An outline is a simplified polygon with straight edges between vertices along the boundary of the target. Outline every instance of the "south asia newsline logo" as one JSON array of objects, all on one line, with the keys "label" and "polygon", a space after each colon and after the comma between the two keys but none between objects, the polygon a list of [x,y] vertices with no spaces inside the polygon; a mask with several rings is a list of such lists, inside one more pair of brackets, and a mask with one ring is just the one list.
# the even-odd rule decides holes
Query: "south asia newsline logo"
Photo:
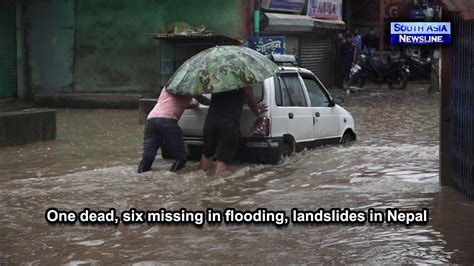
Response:
[{"label": "south asia newsline logo", "polygon": [[391,22],[391,44],[447,44],[451,43],[451,26],[450,22]]}]

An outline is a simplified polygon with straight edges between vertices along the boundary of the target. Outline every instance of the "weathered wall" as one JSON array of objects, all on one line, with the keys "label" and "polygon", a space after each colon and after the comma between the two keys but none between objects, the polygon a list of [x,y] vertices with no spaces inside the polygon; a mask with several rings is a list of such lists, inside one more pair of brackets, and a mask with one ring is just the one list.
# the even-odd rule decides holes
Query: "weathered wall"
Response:
[{"label": "weathered wall", "polygon": [[79,0],[76,6],[76,32],[75,53],[74,92],[156,92],[159,87],[159,51],[158,42],[147,36],[143,36],[142,33],[161,32],[167,23],[179,20],[188,22],[192,25],[206,25],[207,29],[214,30],[216,34],[223,34],[233,37],[240,36],[244,28],[242,12],[245,1],[237,0],[147,0]]},{"label": "weathered wall", "polygon": [[25,13],[23,19],[24,30],[26,38],[26,49],[28,86],[33,94],[40,94],[70,92],[72,91],[73,72],[74,24],[74,14],[75,0],[64,0],[60,1],[56,0],[24,0],[24,9]]}]

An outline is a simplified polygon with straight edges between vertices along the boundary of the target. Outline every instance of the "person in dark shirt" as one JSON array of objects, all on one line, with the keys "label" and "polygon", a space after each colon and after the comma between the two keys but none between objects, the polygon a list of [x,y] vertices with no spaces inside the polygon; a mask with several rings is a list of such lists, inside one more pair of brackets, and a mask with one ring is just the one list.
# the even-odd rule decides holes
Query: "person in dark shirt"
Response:
[{"label": "person in dark shirt", "polygon": [[346,42],[342,44],[341,49],[341,54],[342,70],[344,85],[346,88],[347,84],[346,84],[349,77],[349,73],[353,63],[354,63],[357,51],[357,47],[353,44],[352,39],[352,34],[348,33],[350,34],[346,34]]},{"label": "person in dark shirt", "polygon": [[374,52],[379,50],[379,37],[375,35],[375,30],[374,28],[370,28],[368,34],[363,37],[362,42],[362,48],[363,50],[369,52],[367,53],[373,54]]},{"label": "person in dark shirt", "polygon": [[228,165],[234,158],[239,148],[240,136],[240,118],[245,100],[250,108],[257,116],[267,111],[267,106],[264,104],[256,104],[252,89],[250,86],[245,88],[236,90],[212,94],[211,101],[204,127],[204,142],[202,156],[199,168],[207,172],[211,166],[211,162],[210,158],[215,155],[217,160],[215,175],[219,175],[228,170]]}]

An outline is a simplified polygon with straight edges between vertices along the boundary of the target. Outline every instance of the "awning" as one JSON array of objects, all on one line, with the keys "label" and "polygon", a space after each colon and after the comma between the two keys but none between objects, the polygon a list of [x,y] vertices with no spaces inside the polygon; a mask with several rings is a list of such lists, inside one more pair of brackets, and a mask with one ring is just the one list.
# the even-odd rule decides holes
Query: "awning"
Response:
[{"label": "awning", "polygon": [[450,11],[462,12],[465,11],[474,11],[474,1],[470,0],[441,0],[442,3],[444,8]]},{"label": "awning", "polygon": [[182,35],[172,34],[150,33],[143,33],[143,35],[146,35],[158,40],[163,40],[168,41],[174,43],[209,43],[222,45],[223,44],[239,44],[239,41],[230,37],[223,35],[206,34],[202,35]]},{"label": "awning", "polygon": [[342,30],[346,28],[346,25],[344,21],[340,20],[329,20],[317,19],[313,19],[314,23],[316,28],[324,28],[329,29]]},{"label": "awning", "polygon": [[461,17],[466,20],[473,20],[474,18],[474,1],[470,0],[441,0],[443,7],[444,8],[450,11],[459,12],[460,12]]},{"label": "awning", "polygon": [[267,12],[264,17],[263,30],[265,32],[271,33],[272,32],[278,33],[279,32],[293,32],[298,33],[307,32],[311,32],[315,31],[319,29],[331,29],[335,30],[340,29],[345,29],[346,25],[342,20],[332,20],[314,19],[308,16],[300,15],[289,14],[271,13]]}]

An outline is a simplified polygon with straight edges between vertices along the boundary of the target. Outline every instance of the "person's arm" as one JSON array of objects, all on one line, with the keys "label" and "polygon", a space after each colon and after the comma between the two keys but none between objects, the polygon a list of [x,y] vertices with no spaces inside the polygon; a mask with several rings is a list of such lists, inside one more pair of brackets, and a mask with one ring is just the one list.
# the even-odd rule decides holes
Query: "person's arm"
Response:
[{"label": "person's arm", "polygon": [[193,97],[190,102],[186,108],[187,109],[195,109],[199,107],[199,104]]},{"label": "person's arm", "polygon": [[354,46],[354,51],[352,59],[352,63],[353,65],[356,61],[357,55],[357,46],[356,45],[352,45]]},{"label": "person's arm", "polygon": [[248,86],[244,88],[245,98],[250,109],[257,115],[259,115],[267,111],[268,109],[269,108],[265,105],[267,104],[258,104],[256,103],[252,88],[251,86]]},{"label": "person's arm", "polygon": [[186,108],[187,109],[194,109],[199,107],[199,104],[202,104],[208,106],[210,104],[210,100],[204,96],[200,95],[194,97]]},{"label": "person's arm", "polygon": [[198,95],[200,96],[196,96],[194,97],[197,101],[198,102],[201,104],[208,106],[210,105],[210,100],[206,97],[202,95]]},{"label": "person's arm", "polygon": [[376,51],[379,51],[380,50],[379,47],[380,49],[379,45],[379,41],[380,41],[378,36],[373,35],[375,36],[374,37],[375,45],[374,44]]}]

